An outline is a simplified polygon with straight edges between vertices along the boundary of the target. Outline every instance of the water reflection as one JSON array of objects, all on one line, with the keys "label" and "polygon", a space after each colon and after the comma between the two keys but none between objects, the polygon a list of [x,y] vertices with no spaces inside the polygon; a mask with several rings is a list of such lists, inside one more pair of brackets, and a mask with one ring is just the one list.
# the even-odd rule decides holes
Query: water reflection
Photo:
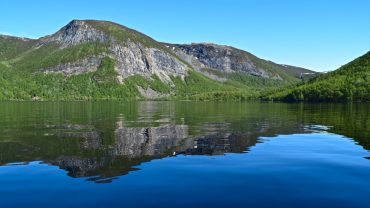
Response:
[{"label": "water reflection", "polygon": [[228,133],[224,134],[219,134],[202,136],[196,139],[192,142],[193,146],[188,148],[184,150],[177,151],[178,154],[193,155],[222,155],[226,153],[246,153],[250,146],[254,146],[257,142],[257,137],[247,134],[243,134]]},{"label": "water reflection", "polygon": [[344,105],[312,105],[290,104],[244,103],[214,103],[168,102],[114,103],[110,102],[85,103],[4,103],[0,104],[1,127],[0,134],[0,165],[24,165],[32,161],[40,161],[44,163],[57,166],[66,171],[70,177],[87,177],[87,180],[102,183],[112,182],[117,177],[136,170],[138,165],[151,160],[180,155],[223,155],[227,153],[247,153],[250,148],[263,141],[258,138],[286,134],[324,132],[329,131],[348,136],[353,138],[365,148],[369,150],[369,117],[369,107],[365,105],[348,106]]},{"label": "water reflection", "polygon": [[166,124],[155,127],[125,127],[124,122],[118,122],[114,131],[114,140],[108,143],[100,132],[92,126],[74,125],[48,126],[55,137],[67,142],[74,139],[78,138],[77,154],[73,155],[61,155],[52,160],[42,159],[45,163],[55,165],[67,171],[69,176],[74,177],[90,177],[86,180],[102,183],[110,182],[117,176],[124,175],[137,169],[134,167],[144,162],[165,157],[175,156],[180,154],[189,155],[222,155],[226,153],[245,153],[249,147],[254,146],[257,142],[257,136],[252,133],[217,133],[206,135],[189,135],[189,129],[188,125],[174,125]]}]

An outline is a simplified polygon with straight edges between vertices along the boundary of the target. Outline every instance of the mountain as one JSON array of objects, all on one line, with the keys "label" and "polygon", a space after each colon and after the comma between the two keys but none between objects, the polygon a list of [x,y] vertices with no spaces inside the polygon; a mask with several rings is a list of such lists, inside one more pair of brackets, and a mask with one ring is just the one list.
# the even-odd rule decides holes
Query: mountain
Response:
[{"label": "mountain", "polygon": [[315,73],[301,68],[278,64],[261,59],[247,52],[231,47],[212,44],[194,44],[186,45],[161,43],[139,32],[112,22],[91,20],[74,20],[53,34],[36,40],[32,39],[4,36],[0,36],[0,69],[2,73],[0,77],[0,99],[19,99],[23,100],[32,99],[52,100],[121,99],[154,98],[193,99],[246,99],[257,96],[260,92],[300,82],[300,73]]},{"label": "mountain", "polygon": [[189,45],[183,44],[182,45],[178,44],[172,45],[177,55],[185,60],[195,69],[202,71],[216,70],[215,74],[223,73],[224,74],[242,73],[259,77],[280,80],[295,81],[294,77],[299,79],[299,73],[311,73],[312,71],[302,68],[285,65],[281,65],[261,59],[247,52],[228,46],[223,46],[210,43],[194,43]]},{"label": "mountain", "polygon": [[321,75],[303,84],[300,84],[293,88],[277,92],[274,92],[264,97],[267,99],[271,99],[289,101],[307,101],[318,102],[327,101],[331,102],[358,101],[370,101],[370,51],[364,55],[334,71]]}]

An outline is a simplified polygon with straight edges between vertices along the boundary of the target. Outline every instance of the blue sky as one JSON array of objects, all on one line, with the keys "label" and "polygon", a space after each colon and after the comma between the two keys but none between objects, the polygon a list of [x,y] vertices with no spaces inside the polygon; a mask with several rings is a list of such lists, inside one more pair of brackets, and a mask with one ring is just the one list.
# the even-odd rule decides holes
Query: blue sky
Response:
[{"label": "blue sky", "polygon": [[73,19],[97,19],[114,21],[140,31],[159,41],[165,41],[175,43],[208,42],[234,46],[250,52],[262,58],[281,63],[305,67],[319,71],[333,70],[370,50],[370,0],[207,0],[88,0],[33,0],[1,0],[0,5],[0,33],[36,38],[53,33]]}]

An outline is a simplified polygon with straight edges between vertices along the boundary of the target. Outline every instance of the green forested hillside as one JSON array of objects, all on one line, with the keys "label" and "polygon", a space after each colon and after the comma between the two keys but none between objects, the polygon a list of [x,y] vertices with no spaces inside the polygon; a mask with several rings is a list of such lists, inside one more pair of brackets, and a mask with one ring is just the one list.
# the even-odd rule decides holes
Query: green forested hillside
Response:
[{"label": "green forested hillside", "polygon": [[275,99],[286,101],[304,101],[321,102],[326,101],[330,102],[359,101],[370,101],[370,51],[368,53],[343,66],[335,71],[324,74],[303,84],[301,84],[295,87],[287,88],[283,90],[270,93],[264,96],[265,99]]},{"label": "green forested hillside", "polygon": [[0,35],[0,61],[3,61],[11,59],[17,56],[21,53],[29,49],[34,45],[35,41],[35,40],[20,38],[8,36]]},{"label": "green forested hillside", "polygon": [[[123,83],[119,83],[116,77],[116,71],[114,70],[115,60],[105,57],[97,71],[74,75],[66,76],[60,73],[21,73],[4,65],[0,65],[0,100],[29,100],[37,98],[43,100],[87,100],[110,99],[120,99],[124,100],[135,99],[145,99],[138,90],[137,85],[145,89],[151,88],[157,92],[168,95],[167,99],[213,100],[245,100],[258,97],[259,93],[264,90],[259,85],[264,82],[273,82],[270,80],[261,80],[258,78],[254,78],[248,81],[249,85],[244,85],[239,82],[233,81],[229,81],[225,83],[215,81],[193,70],[183,79],[179,77],[172,77],[173,85],[168,84],[163,82],[155,75],[149,78],[138,75],[126,78]],[[280,86],[284,84],[283,82],[276,86]]]},{"label": "green forested hillside", "polygon": [[[280,65],[260,59],[246,52],[235,49],[237,57],[243,60],[244,55],[248,54],[250,66],[267,73],[265,77],[239,72],[225,74],[215,69],[210,69],[214,73],[218,73],[220,80],[210,77],[195,69],[184,59],[180,58],[170,46],[159,42],[143,34],[115,23],[105,21],[85,20],[74,20],[54,34],[37,39],[30,39],[6,36],[0,36],[0,100],[61,100],[136,99],[168,99],[211,100],[239,100],[256,99],[264,92],[300,82],[294,71],[285,71],[286,66]],[[94,67],[85,66],[90,64],[89,60],[93,60]],[[215,56],[224,56],[216,53]]]}]

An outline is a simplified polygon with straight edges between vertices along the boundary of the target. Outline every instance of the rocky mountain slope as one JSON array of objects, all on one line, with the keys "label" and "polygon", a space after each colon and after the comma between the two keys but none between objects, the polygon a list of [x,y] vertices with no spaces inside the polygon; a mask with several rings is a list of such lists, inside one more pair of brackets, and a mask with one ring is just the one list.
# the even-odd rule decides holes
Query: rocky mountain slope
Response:
[{"label": "rocky mountain slope", "polygon": [[[0,86],[3,90],[0,99],[30,99],[36,97],[42,99],[70,99],[131,98],[150,97],[154,94],[158,97],[164,96],[194,98],[205,97],[210,100],[217,94],[221,97],[237,92],[238,99],[252,96],[251,91],[258,91],[299,82],[299,72],[312,72],[308,70],[279,64],[264,60],[244,51],[227,46],[223,46],[212,44],[197,44],[185,45],[161,43],[141,33],[118,24],[106,21],[86,20],[74,20],[54,34],[35,40],[5,36],[0,36],[0,68],[6,76],[0,77]],[[22,86],[13,89],[16,84]],[[17,83],[9,79],[15,79]]]},{"label": "rocky mountain slope", "polygon": [[[163,50],[161,45],[150,38],[133,30],[124,27],[110,22],[98,21],[88,21],[74,20],[53,35],[44,37],[36,41],[34,46],[25,56],[21,56],[15,63],[20,62],[28,58],[32,54],[36,54],[46,49],[52,52],[38,62],[39,66],[33,69],[47,72],[61,72],[65,74],[76,74],[91,71],[96,71],[101,62],[104,57],[110,57],[116,61],[116,65],[115,69],[120,77],[128,77],[135,74],[146,75],[151,75],[155,74],[164,79],[168,78],[171,75],[186,75],[187,65],[165,50]],[[64,60],[57,60],[44,65],[46,59],[51,59],[66,52],[72,53],[77,50],[77,57],[71,57]]]},{"label": "rocky mountain slope", "polygon": [[286,65],[281,65],[261,59],[247,52],[228,46],[218,45],[210,43],[194,43],[192,44],[180,44],[172,45],[177,55],[185,60],[194,68],[201,71],[204,69],[212,69],[225,74],[237,73],[237,72],[259,77],[280,80],[292,80],[294,76],[298,79],[297,73],[301,72],[304,73],[312,72],[313,71]]}]

